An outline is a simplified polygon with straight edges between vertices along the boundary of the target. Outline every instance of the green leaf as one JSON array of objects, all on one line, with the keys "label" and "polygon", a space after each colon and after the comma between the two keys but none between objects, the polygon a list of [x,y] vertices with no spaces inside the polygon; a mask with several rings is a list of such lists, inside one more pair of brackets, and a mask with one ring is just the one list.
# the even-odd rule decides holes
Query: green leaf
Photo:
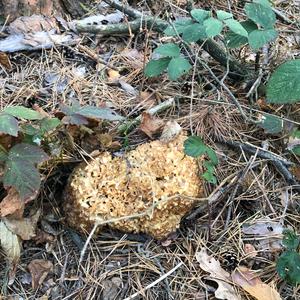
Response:
[{"label": "green leaf", "polygon": [[294,285],[296,285],[300,283],[300,254],[294,251],[284,251],[280,256],[277,261],[277,265],[276,268],[278,273],[281,278]]},{"label": "green leaf", "polygon": [[224,20],[232,18],[233,16],[232,14],[222,10],[217,10],[216,15],[217,13],[217,18],[222,21],[224,21]]},{"label": "green leaf", "polygon": [[283,244],[288,250],[293,251],[297,251],[298,247],[299,247],[300,239],[294,231],[290,230],[284,230],[283,235],[284,233],[284,236],[282,242]]},{"label": "green leaf", "polygon": [[271,3],[267,0],[255,0],[252,2],[257,3],[270,8],[272,7]]},{"label": "green leaf", "polygon": [[214,173],[215,165],[210,161],[204,161],[203,166],[204,164],[204,166],[207,170],[209,172],[213,174]]},{"label": "green leaf", "polygon": [[257,3],[249,3],[245,5],[245,10],[246,14],[249,18],[250,19],[261,26],[265,29],[273,29],[273,27],[276,21],[276,16],[271,7]]},{"label": "green leaf", "polygon": [[267,114],[263,114],[261,122],[258,125],[266,131],[267,133],[274,134],[281,132],[283,129],[283,121],[282,119],[272,115]]},{"label": "green leaf", "polygon": [[194,9],[190,11],[191,15],[195,20],[201,24],[203,24],[204,20],[206,20],[211,15],[210,11],[208,11],[201,9]]},{"label": "green leaf", "polygon": [[1,148],[0,146],[0,161],[2,161],[2,162],[7,160],[8,156],[6,152],[2,149]]},{"label": "green leaf", "polygon": [[207,154],[210,160],[213,165],[217,165],[219,161],[218,162],[218,158],[215,151],[209,147],[207,147]]},{"label": "green leaf", "polygon": [[300,59],[288,61],[279,66],[271,76],[270,80],[268,81],[266,90],[267,102],[271,103],[282,104],[294,103],[300,101]]},{"label": "green leaf", "polygon": [[173,36],[180,35],[184,31],[186,27],[192,24],[194,24],[193,23],[192,19],[188,18],[189,19],[181,19],[174,22],[164,30],[164,34],[167,36]]},{"label": "green leaf", "polygon": [[159,58],[161,59],[154,60],[150,60],[147,64],[145,68],[144,72],[147,77],[154,77],[158,76],[163,73],[163,71],[167,69],[168,66],[171,59],[172,58]]},{"label": "green leaf", "polygon": [[233,19],[226,19],[228,20],[224,20],[225,24],[229,27],[231,31],[241,36],[248,37],[248,33],[246,29],[237,21]]},{"label": "green leaf", "polygon": [[248,38],[250,47],[255,50],[258,49],[276,38],[278,34],[277,34],[276,30],[272,29],[268,29],[270,30],[255,30],[250,33]]},{"label": "green leaf", "polygon": [[[235,48],[239,47],[248,43],[248,38],[244,36],[237,34],[230,30],[226,35],[225,40],[226,38],[227,46],[230,48]],[[252,21],[251,20],[247,20],[240,23],[246,31],[247,31],[248,35],[253,31],[257,29],[257,25]]]},{"label": "green leaf", "polygon": [[166,57],[178,57],[180,54],[180,50],[179,46],[173,43],[169,43],[160,46],[154,50],[154,53]]},{"label": "green leaf", "polygon": [[8,106],[10,107],[6,107],[4,110],[5,113],[13,116],[18,118],[30,120],[38,120],[43,118],[43,116],[39,113],[38,112],[28,108],[21,106]]},{"label": "green leaf", "polygon": [[212,17],[204,21],[204,25],[206,29],[206,33],[208,37],[213,37],[221,33],[221,32],[223,28],[223,23],[217,19]]},{"label": "green leaf", "polygon": [[202,25],[198,23],[194,23],[194,24],[187,26],[183,32],[182,39],[183,37],[183,40],[189,43],[193,42],[197,42],[199,40],[204,40],[207,38],[206,33],[205,27]]},{"label": "green leaf", "polygon": [[61,121],[57,118],[46,118],[42,119],[40,124],[42,133],[43,134],[47,133],[53,130],[59,126],[60,124],[61,126]]},{"label": "green leaf", "polygon": [[39,171],[35,168],[35,164],[42,162],[48,159],[47,154],[42,150],[39,147],[27,144],[21,144],[23,143],[14,145],[9,152],[7,160],[5,165],[5,169],[3,179],[3,183],[5,187],[14,186],[19,193],[20,197],[24,200],[33,196],[37,194],[41,181]]},{"label": "green leaf", "polygon": [[213,173],[212,173],[208,171],[207,171],[203,173],[202,176],[206,181],[210,183],[215,184],[217,183],[217,180]]},{"label": "green leaf", "polygon": [[178,58],[172,58],[168,66],[168,74],[170,79],[172,80],[176,80],[182,75],[190,70],[191,68],[192,67],[187,59],[180,57],[176,57]]},{"label": "green leaf", "polygon": [[125,118],[121,116],[114,112],[112,109],[108,108],[101,108],[93,106],[86,106],[82,107],[75,113],[88,118],[90,118],[99,119],[113,121],[119,121],[124,119]]},{"label": "green leaf", "polygon": [[198,157],[205,154],[207,150],[207,146],[205,145],[200,137],[196,136],[191,136],[187,138],[184,143],[184,153],[189,156],[194,157]]},{"label": "green leaf", "polygon": [[290,150],[296,155],[300,156],[300,146],[296,146],[292,148],[294,149]]},{"label": "green leaf", "polygon": [[17,137],[19,129],[18,122],[13,116],[3,113],[1,113],[0,116],[0,133],[9,134],[9,135]]}]

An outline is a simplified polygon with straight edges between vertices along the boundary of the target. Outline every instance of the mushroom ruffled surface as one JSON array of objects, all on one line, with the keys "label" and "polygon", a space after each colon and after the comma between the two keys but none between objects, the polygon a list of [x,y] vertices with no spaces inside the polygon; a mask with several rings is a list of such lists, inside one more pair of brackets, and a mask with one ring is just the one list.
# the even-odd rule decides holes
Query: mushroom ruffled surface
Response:
[{"label": "mushroom ruffled surface", "polygon": [[89,231],[96,222],[100,224],[107,224],[112,228],[131,233],[146,233],[157,239],[165,238],[169,233],[173,232],[179,227],[181,219],[195,204],[197,200],[195,198],[203,196],[203,190],[202,181],[199,176],[199,162],[195,159],[184,155],[183,148],[183,143],[186,137],[180,134],[175,140],[165,143],[158,141],[153,141],[139,146],[135,149],[119,157],[114,157],[108,152],[103,153],[89,162],[78,166],[73,172],[70,178],[65,191],[65,207],[66,219],[70,226],[83,231]]}]

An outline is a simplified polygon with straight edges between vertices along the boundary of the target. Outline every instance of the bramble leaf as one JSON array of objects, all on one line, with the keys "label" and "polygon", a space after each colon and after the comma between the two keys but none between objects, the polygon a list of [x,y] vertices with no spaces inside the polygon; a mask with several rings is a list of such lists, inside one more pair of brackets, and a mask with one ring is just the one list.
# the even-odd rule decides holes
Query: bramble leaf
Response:
[{"label": "bramble leaf", "polygon": [[187,26],[183,32],[182,39],[183,37],[183,40],[189,43],[192,42],[196,42],[199,40],[204,40],[207,38],[206,31],[204,26],[198,23],[194,23],[194,24]]},{"label": "bramble leaf", "polygon": [[246,29],[237,21],[233,19],[228,19],[223,22],[229,27],[231,31],[241,36],[248,37],[248,33]]},{"label": "bramble leaf", "polygon": [[198,157],[205,154],[207,150],[207,146],[205,145],[200,137],[196,136],[191,136],[187,138],[184,143],[184,153],[189,156],[194,157]]},{"label": "bramble leaf", "polygon": [[271,7],[267,6],[263,4],[255,3],[249,3],[245,5],[245,10],[246,14],[251,20],[260,25],[265,29],[273,29],[273,27],[276,21],[276,16]]},{"label": "bramble leaf", "polygon": [[276,39],[277,35],[278,35],[276,31],[277,30],[271,29],[267,30],[255,30],[250,33],[248,37],[249,40],[249,44],[252,49],[256,50],[260,48],[269,42],[275,39]]},{"label": "bramble leaf", "polygon": [[294,285],[296,285],[300,283],[300,254],[294,251],[284,251],[280,256],[277,261],[277,263],[276,268],[278,273],[281,278]]},{"label": "bramble leaf", "polygon": [[298,248],[300,243],[300,238],[294,231],[290,230],[286,230],[283,232],[284,236],[282,242],[283,244],[288,250],[293,251],[297,251]]},{"label": "bramble leaf", "polygon": [[6,107],[4,110],[5,113],[15,117],[18,118],[29,120],[38,120],[43,118],[43,116],[41,114],[34,110],[21,106],[8,106],[10,107]]},{"label": "bramble leaf", "polygon": [[266,94],[267,98],[267,102],[271,103],[282,104],[294,103],[300,101],[300,58],[295,60],[287,61],[279,66],[273,73],[267,84]]},{"label": "bramble leaf", "polygon": [[229,19],[230,19],[234,16],[232,14],[222,10],[217,10],[216,15],[217,13],[217,18],[222,21]]},{"label": "bramble leaf", "polygon": [[167,43],[169,44],[164,44],[155,49],[154,52],[156,54],[160,54],[161,56],[168,57],[178,57],[180,54],[180,50],[179,46],[173,43]]},{"label": "bramble leaf", "polygon": [[260,122],[258,125],[266,131],[267,133],[274,134],[281,132],[283,129],[283,121],[282,119],[272,115],[267,114],[263,114]]},{"label": "bramble leaf", "polygon": [[211,17],[211,18],[206,19],[203,24],[204,24],[206,31],[207,36],[209,37],[213,37],[221,33],[221,32],[223,28],[223,23],[219,20],[215,18]]},{"label": "bramble leaf", "polygon": [[172,58],[168,66],[168,74],[170,79],[172,80],[176,80],[182,75],[187,72],[191,69],[191,66],[187,59],[180,57],[175,57],[177,58]]},{"label": "bramble leaf", "polygon": [[164,30],[164,34],[167,36],[176,36],[177,34],[180,35],[186,28],[188,26],[192,24],[194,24],[193,23],[192,19],[188,18],[186,19],[181,19],[177,20],[174,22]]},{"label": "bramble leaf", "polygon": [[99,119],[112,121],[116,121],[123,120],[124,118],[113,111],[112,109],[108,108],[101,108],[93,106],[83,106],[85,107],[81,107],[76,113],[76,114],[89,118]]},{"label": "bramble leaf", "polygon": [[9,134],[9,135],[17,137],[19,129],[18,122],[14,117],[8,114],[2,113],[0,115],[0,133]]},{"label": "bramble leaf", "polygon": [[210,18],[211,13],[208,11],[201,9],[194,9],[190,11],[191,15],[198,23],[203,24],[204,20],[208,18],[209,16]]},{"label": "bramble leaf", "polygon": [[154,77],[158,76],[163,73],[163,71],[167,69],[168,66],[171,59],[172,58],[159,58],[161,59],[154,60],[150,60],[146,66],[144,72],[147,77]]}]

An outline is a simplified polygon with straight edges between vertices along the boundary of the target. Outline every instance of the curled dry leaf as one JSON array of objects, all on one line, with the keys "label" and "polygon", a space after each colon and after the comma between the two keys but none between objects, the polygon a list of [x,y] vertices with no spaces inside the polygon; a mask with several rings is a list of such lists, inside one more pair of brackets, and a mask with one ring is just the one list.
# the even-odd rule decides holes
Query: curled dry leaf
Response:
[{"label": "curled dry leaf", "polygon": [[245,267],[240,267],[234,271],[231,276],[234,283],[240,286],[252,296],[258,300],[280,300],[281,298],[278,292],[271,286],[262,282],[260,278],[255,274],[255,272]]},{"label": "curled dry leaf", "polygon": [[33,260],[29,263],[28,268],[31,274],[32,278],[32,288],[35,290],[41,285],[47,276],[49,272],[51,272],[53,269],[53,265],[51,261],[40,259],[37,259]]},{"label": "curled dry leaf", "polygon": [[12,66],[9,58],[7,54],[3,52],[0,52],[0,65],[4,67],[5,69],[10,70],[11,70]]},{"label": "curled dry leaf", "polygon": [[174,120],[172,121],[168,121],[164,127],[160,139],[163,143],[167,143],[174,139],[181,133],[182,129],[180,125],[175,121]]},{"label": "curled dry leaf", "polygon": [[143,112],[142,114],[142,118],[140,128],[148,137],[153,138],[153,135],[159,132],[162,128],[164,124],[164,121],[155,117],[150,114],[146,112]]},{"label": "curled dry leaf", "polygon": [[24,201],[20,198],[19,194],[14,188],[10,188],[6,197],[1,201],[0,206],[0,217],[4,217],[9,215],[13,215],[14,218],[19,219],[23,216],[24,206]]},{"label": "curled dry leaf", "polygon": [[231,279],[230,274],[221,267],[220,262],[211,256],[208,255],[206,249],[202,247],[201,251],[196,253],[196,258],[200,265],[201,269],[209,273],[209,279],[214,281],[218,283],[218,287],[215,293],[216,298],[219,299],[236,300],[240,299],[234,288],[230,283]]},{"label": "curled dry leaf", "polygon": [[38,220],[40,215],[40,211],[37,211],[34,215],[28,218],[24,218],[19,220],[18,219],[8,218],[3,218],[3,220],[8,229],[12,232],[17,235],[23,240],[29,240],[33,238],[36,234],[36,228]]},{"label": "curled dry leaf", "polygon": [[118,82],[118,81],[120,78],[120,73],[117,71],[112,69],[108,69],[107,72],[107,74],[109,82]]}]

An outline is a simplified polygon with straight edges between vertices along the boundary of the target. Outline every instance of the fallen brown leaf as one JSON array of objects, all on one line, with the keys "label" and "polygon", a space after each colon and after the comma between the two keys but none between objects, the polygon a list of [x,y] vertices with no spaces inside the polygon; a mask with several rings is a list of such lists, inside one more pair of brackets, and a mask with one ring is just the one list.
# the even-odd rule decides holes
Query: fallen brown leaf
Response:
[{"label": "fallen brown leaf", "polygon": [[172,121],[168,121],[164,127],[161,135],[160,139],[163,143],[167,143],[174,139],[179,135],[182,130],[181,126],[175,121],[174,120]]},{"label": "fallen brown leaf", "polygon": [[51,272],[53,269],[53,265],[51,261],[40,259],[37,259],[33,260],[29,263],[28,268],[31,274],[32,278],[32,288],[35,290],[41,285],[47,276],[49,272]]},{"label": "fallen brown leaf", "polygon": [[5,69],[10,70],[12,69],[12,66],[9,58],[7,54],[3,52],[0,52],[0,65],[2,65]]},{"label": "fallen brown leaf", "polygon": [[117,82],[120,78],[120,73],[117,71],[112,69],[108,69],[107,71],[108,79],[110,82]]},{"label": "fallen brown leaf", "polygon": [[52,243],[55,239],[56,238],[52,235],[42,230],[38,229],[37,230],[36,234],[33,239],[35,240],[36,244]]},{"label": "fallen brown leaf", "polygon": [[155,134],[159,132],[162,128],[164,124],[164,121],[153,116],[146,112],[143,112],[142,114],[142,118],[140,128],[145,134],[151,138],[153,138],[153,134]]},{"label": "fallen brown leaf", "polygon": [[281,300],[281,298],[278,292],[271,286],[262,282],[260,278],[255,274],[255,272],[245,267],[240,267],[234,271],[231,276],[233,282],[241,287],[246,291],[252,296],[256,298],[258,300]]},{"label": "fallen brown leaf", "polygon": [[218,287],[216,291],[215,290],[215,295],[217,299],[238,300],[240,299],[234,288],[230,283],[231,281],[230,274],[224,270],[221,266],[219,261],[208,255],[206,249],[202,247],[201,251],[196,253],[196,258],[200,265],[201,269],[209,273],[209,279],[214,281],[218,283]]},{"label": "fallen brown leaf", "polygon": [[13,215],[14,218],[19,219],[23,216],[24,208],[24,201],[22,201],[20,197],[18,192],[13,188],[10,188],[6,197],[1,201],[0,206],[0,217],[4,217],[9,215]]},{"label": "fallen brown leaf", "polygon": [[246,257],[253,258],[257,256],[257,252],[255,248],[252,244],[245,244],[244,247],[244,251],[246,255]]}]

